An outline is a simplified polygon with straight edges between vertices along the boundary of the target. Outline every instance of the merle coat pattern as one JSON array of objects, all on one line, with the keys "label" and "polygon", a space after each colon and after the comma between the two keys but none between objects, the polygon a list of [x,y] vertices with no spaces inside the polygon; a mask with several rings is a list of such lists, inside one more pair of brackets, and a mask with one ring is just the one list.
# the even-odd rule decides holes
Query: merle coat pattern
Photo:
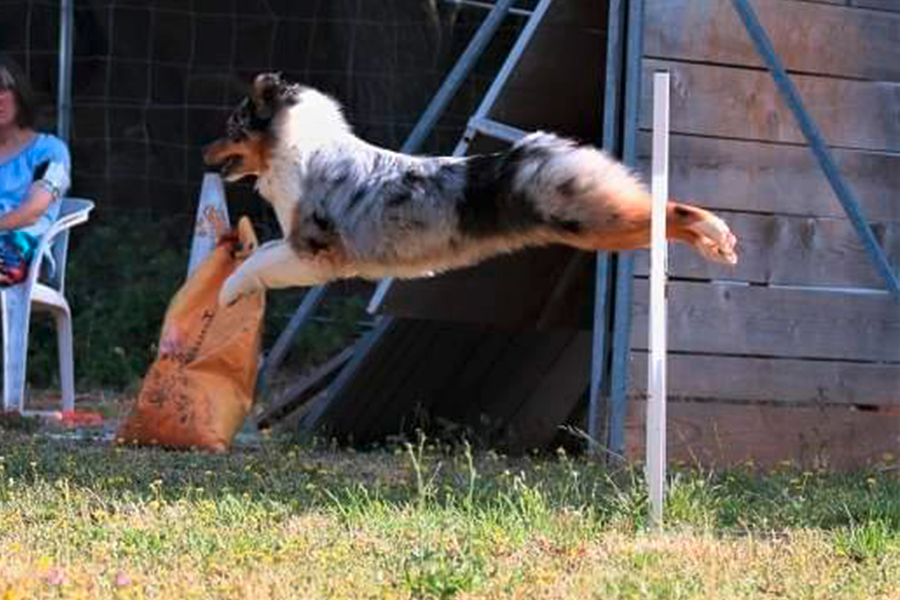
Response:
[{"label": "merle coat pattern", "polygon": [[[548,133],[534,132],[501,153],[463,157],[426,157],[401,154],[371,145],[353,134],[336,101],[314,89],[286,82],[277,73],[257,76],[250,93],[229,118],[226,137],[212,143],[203,153],[207,164],[217,166],[228,182],[253,175],[260,194],[273,206],[285,238],[264,245],[225,283],[219,300],[225,304],[261,288],[318,285],[337,278],[421,277],[479,262],[491,256],[519,248],[559,243],[586,250],[619,250],[644,247],[649,243],[650,197],[645,187],[621,164],[592,147]],[[691,244],[708,259],[735,264],[735,239],[724,222],[712,213],[690,205],[670,202],[667,211],[668,236]]]}]

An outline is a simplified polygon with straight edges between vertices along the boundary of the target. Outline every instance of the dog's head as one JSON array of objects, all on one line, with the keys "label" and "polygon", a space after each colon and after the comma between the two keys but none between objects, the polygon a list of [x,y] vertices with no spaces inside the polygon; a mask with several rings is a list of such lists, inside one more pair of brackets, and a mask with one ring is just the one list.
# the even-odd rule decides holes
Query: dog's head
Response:
[{"label": "dog's head", "polygon": [[204,160],[207,165],[217,167],[226,181],[235,181],[246,176],[259,175],[266,171],[276,134],[273,127],[276,116],[284,109],[300,102],[305,88],[299,85],[288,83],[278,73],[264,73],[256,77],[247,96],[240,103],[228,118],[226,129],[226,136],[213,142],[204,149]]}]

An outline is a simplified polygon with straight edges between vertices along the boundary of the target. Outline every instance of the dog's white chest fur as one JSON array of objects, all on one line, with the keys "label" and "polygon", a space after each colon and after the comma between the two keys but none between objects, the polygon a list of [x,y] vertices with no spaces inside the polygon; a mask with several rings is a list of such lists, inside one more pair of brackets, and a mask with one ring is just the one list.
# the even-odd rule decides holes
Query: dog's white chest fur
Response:
[{"label": "dog's white chest fur", "polygon": [[302,166],[296,159],[292,160],[283,156],[272,157],[272,168],[257,180],[256,188],[260,195],[270,203],[282,230],[282,234],[286,236],[290,233],[296,208],[302,194],[301,175]]}]

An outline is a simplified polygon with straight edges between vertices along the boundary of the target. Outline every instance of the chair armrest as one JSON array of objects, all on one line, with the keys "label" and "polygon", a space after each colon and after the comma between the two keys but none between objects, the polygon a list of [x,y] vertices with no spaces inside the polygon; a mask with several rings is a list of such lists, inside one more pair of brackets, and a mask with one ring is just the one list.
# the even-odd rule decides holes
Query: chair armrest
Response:
[{"label": "chair armrest", "polygon": [[92,201],[78,199],[62,198],[61,215],[40,238],[29,268],[29,273],[25,284],[32,288],[39,277],[44,256],[51,249],[55,268],[49,282],[52,287],[61,293],[64,293],[64,280],[65,276],[69,229],[87,221],[90,213],[94,206]]}]

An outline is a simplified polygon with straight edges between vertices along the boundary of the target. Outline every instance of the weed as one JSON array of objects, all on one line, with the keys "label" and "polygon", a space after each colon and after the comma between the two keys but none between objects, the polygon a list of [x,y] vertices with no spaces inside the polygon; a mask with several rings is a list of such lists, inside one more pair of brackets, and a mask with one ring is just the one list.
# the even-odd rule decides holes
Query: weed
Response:
[{"label": "weed", "polygon": [[863,562],[882,559],[886,556],[891,538],[891,531],[885,520],[876,519],[862,524],[855,524],[836,532],[834,538],[835,549],[838,554],[857,562]]},{"label": "weed", "polygon": [[701,473],[691,474],[678,471],[671,479],[667,493],[665,505],[666,519],[673,522],[686,524],[703,529],[714,529],[717,525],[722,506],[722,489],[712,474],[705,476]]},{"label": "weed", "polygon": [[473,590],[485,579],[486,561],[481,557],[465,551],[454,553],[441,548],[433,549],[427,548],[416,550],[403,561],[404,581],[413,598],[445,600]]}]

